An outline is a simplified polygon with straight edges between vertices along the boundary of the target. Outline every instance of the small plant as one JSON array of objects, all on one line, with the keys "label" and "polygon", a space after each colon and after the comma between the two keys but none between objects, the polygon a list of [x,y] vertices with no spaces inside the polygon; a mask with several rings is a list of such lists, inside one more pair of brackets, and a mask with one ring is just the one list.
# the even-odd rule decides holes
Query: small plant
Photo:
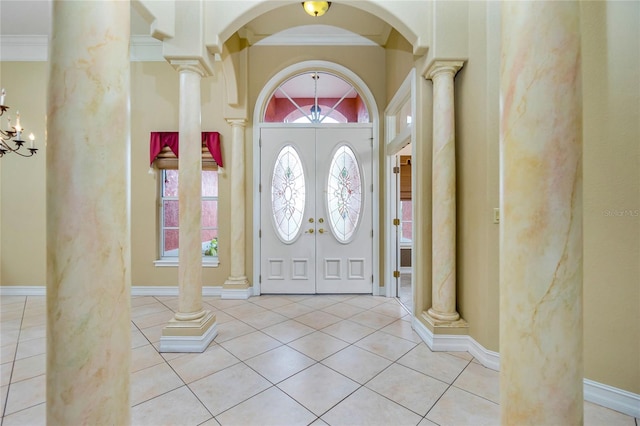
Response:
[{"label": "small plant", "polygon": [[204,253],[205,256],[217,256],[218,248],[218,238],[214,237],[209,243]]}]

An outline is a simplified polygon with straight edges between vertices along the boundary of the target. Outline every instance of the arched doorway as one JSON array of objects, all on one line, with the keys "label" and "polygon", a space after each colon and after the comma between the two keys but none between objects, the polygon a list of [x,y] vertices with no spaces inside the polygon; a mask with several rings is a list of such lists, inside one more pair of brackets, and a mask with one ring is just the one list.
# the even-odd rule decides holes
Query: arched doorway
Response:
[{"label": "arched doorway", "polygon": [[259,171],[254,178],[254,224],[254,252],[255,278],[260,293],[353,293],[378,294],[379,235],[374,230],[378,229],[378,159],[377,110],[371,94],[359,77],[344,67],[324,61],[308,61],[284,69],[269,81],[258,97],[254,115],[254,170]]}]

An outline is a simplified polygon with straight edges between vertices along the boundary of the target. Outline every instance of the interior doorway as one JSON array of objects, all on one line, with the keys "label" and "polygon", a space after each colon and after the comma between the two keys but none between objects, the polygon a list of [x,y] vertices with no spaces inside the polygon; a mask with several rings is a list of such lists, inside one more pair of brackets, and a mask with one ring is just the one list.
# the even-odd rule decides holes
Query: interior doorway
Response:
[{"label": "interior doorway", "polygon": [[411,145],[409,144],[402,149],[395,157],[396,166],[393,171],[396,176],[396,195],[395,199],[396,203],[395,207],[397,220],[395,249],[396,251],[396,269],[397,273],[395,294],[405,308],[411,312],[413,306],[412,283],[413,267],[412,263],[413,243],[413,216],[412,193],[412,166]]}]

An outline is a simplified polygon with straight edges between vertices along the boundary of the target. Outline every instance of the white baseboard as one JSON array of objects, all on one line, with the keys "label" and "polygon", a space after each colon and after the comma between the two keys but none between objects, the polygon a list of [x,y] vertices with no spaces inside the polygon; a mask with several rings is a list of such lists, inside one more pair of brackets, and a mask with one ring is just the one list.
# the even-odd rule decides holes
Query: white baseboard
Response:
[{"label": "white baseboard", "polygon": [[[434,334],[420,321],[415,316],[412,320],[412,327],[432,351],[467,351],[484,366],[496,371],[500,370],[500,353],[488,350],[468,335],[444,335]],[[640,395],[584,378],[584,400],[640,419]]]},{"label": "white baseboard", "polygon": [[640,419],[640,395],[623,390],[587,379],[584,379],[584,399],[588,401],[611,409]]},{"label": "white baseboard", "polygon": [[239,299],[244,300],[249,299],[252,295],[252,289],[253,288],[249,287],[244,289],[222,288],[221,293],[221,299]]},{"label": "white baseboard", "polygon": [[[178,296],[179,291],[177,286],[131,286],[131,296]],[[46,286],[0,286],[0,296],[46,296]],[[202,291],[202,296],[221,296],[222,292],[222,286],[203,286]]]}]

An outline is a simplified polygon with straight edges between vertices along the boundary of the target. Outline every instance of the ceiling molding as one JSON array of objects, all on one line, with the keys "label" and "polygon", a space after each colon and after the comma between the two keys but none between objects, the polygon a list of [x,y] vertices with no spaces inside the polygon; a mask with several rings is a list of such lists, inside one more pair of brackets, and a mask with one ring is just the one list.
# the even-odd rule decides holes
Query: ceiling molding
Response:
[{"label": "ceiling molding", "polygon": [[[338,27],[327,25],[307,25],[289,28],[271,35],[257,35],[247,28],[239,32],[240,35],[247,39],[250,44],[265,46],[298,46],[302,45],[307,46],[378,46],[382,44],[362,35]],[[379,35],[375,35],[373,39],[381,37]]]},{"label": "ceiling molding", "polygon": [[[40,35],[20,36],[9,35],[0,37],[0,61],[13,61],[44,62],[48,61],[49,37]],[[157,40],[150,36],[132,35],[130,38],[130,60],[133,62],[143,62],[166,61],[162,53],[162,42]]]}]

